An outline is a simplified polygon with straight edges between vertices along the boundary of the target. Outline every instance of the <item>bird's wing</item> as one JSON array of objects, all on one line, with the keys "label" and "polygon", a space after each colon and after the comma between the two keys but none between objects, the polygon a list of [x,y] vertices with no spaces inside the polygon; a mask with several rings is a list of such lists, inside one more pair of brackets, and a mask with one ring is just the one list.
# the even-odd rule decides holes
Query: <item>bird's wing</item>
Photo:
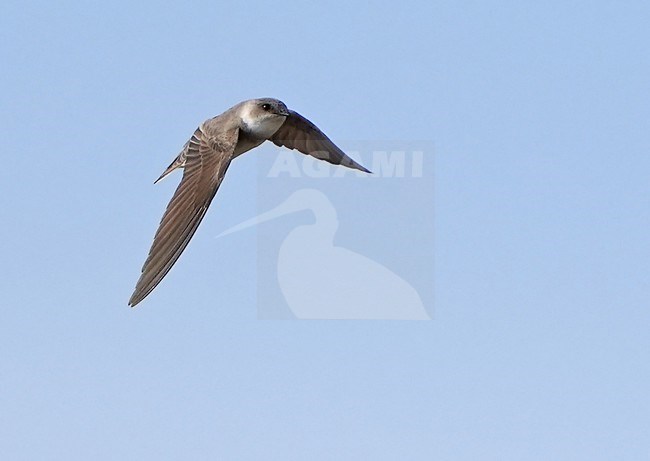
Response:
[{"label": "bird's wing", "polygon": [[239,134],[239,128],[234,128],[213,136],[206,135],[202,124],[195,132],[188,145],[183,177],[162,218],[147,259],[143,266],[141,275],[128,305],[134,306],[147,296],[160,282],[169,271],[189,242],[205,214],[221,183],[232,158]]},{"label": "bird's wing", "polygon": [[291,115],[287,117],[284,123],[270,139],[275,144],[279,146],[284,146],[290,149],[296,149],[301,152],[336,165],[341,165],[368,173],[371,172],[348,156],[339,148],[316,126],[310,121],[301,115],[294,111],[290,111]]}]

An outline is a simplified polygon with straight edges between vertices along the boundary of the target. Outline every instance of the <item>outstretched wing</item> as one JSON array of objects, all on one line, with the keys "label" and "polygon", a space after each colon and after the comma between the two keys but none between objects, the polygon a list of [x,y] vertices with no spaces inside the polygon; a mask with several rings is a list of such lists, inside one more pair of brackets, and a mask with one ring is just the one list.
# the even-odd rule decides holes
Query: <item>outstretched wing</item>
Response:
[{"label": "outstretched wing", "polygon": [[239,133],[238,127],[212,137],[205,134],[203,125],[197,129],[188,143],[183,177],[162,218],[147,259],[143,266],[141,276],[129,301],[129,306],[134,306],[144,299],[160,282],[178,259],[197,229],[218,189],[233,156]]},{"label": "outstretched wing", "polygon": [[371,172],[348,156],[329,139],[319,128],[306,118],[294,111],[290,111],[290,116],[288,116],[283,124],[278,130],[270,139],[275,144],[279,146],[284,146],[290,149],[296,149],[301,152],[336,165],[341,165],[368,173]]}]

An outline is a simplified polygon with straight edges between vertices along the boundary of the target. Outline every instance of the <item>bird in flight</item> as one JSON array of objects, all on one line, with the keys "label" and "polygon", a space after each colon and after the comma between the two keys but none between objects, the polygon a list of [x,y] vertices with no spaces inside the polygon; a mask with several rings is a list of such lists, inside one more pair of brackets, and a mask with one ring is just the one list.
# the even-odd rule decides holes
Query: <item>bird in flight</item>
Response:
[{"label": "bird in flight", "polygon": [[178,155],[155,182],[159,181],[177,168],[183,168],[182,179],[164,213],[134,291],[128,303],[133,307],[143,300],[158,285],[178,259],[197,229],[217,191],[232,159],[258,146],[268,140],[279,146],[283,146],[334,164],[370,173],[371,172],[349,157],[339,148],[315,125],[297,112],[289,110],[283,102],[271,97],[244,101],[234,106],[223,113],[202,123],[197,129]]}]

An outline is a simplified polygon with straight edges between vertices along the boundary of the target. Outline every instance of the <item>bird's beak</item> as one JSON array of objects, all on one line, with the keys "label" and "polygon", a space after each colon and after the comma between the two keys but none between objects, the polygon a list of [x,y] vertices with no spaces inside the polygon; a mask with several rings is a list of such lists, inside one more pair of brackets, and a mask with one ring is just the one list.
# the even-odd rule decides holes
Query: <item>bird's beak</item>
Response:
[{"label": "bird's beak", "polygon": [[290,112],[289,111],[285,109],[281,109],[278,113],[278,115],[285,116],[290,116]]}]

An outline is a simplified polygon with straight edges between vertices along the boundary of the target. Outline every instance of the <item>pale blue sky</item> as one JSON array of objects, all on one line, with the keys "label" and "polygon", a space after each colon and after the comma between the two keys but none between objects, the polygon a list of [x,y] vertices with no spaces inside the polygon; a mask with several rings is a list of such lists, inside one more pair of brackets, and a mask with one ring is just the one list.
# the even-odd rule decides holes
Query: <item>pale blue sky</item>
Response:
[{"label": "pale blue sky", "polygon": [[[371,4],[241,3],[226,6],[211,2],[162,6],[157,2],[104,3],[4,1],[0,7],[0,132],[4,165],[1,174],[0,249],[2,253],[0,335],[0,458],[10,460],[418,459],[425,460],[646,460],[650,449],[650,312],[650,158],[650,7],[647,2],[407,2]],[[411,212],[433,207],[435,219],[434,321],[427,322],[337,321],[257,321],[257,256],[253,231],[215,240],[217,233],[257,213],[255,153],[236,161],[199,232],[168,279],[135,311],[126,305],[160,215],[179,178],[151,185],[199,123],[242,99],[274,95],[319,123],[335,140],[427,140],[435,146],[435,196],[401,200],[384,193],[376,198]],[[383,235],[380,218],[368,227],[342,217],[351,246],[362,235],[377,243]],[[388,207],[384,226],[396,228]],[[412,222],[401,222],[405,239]]]}]

